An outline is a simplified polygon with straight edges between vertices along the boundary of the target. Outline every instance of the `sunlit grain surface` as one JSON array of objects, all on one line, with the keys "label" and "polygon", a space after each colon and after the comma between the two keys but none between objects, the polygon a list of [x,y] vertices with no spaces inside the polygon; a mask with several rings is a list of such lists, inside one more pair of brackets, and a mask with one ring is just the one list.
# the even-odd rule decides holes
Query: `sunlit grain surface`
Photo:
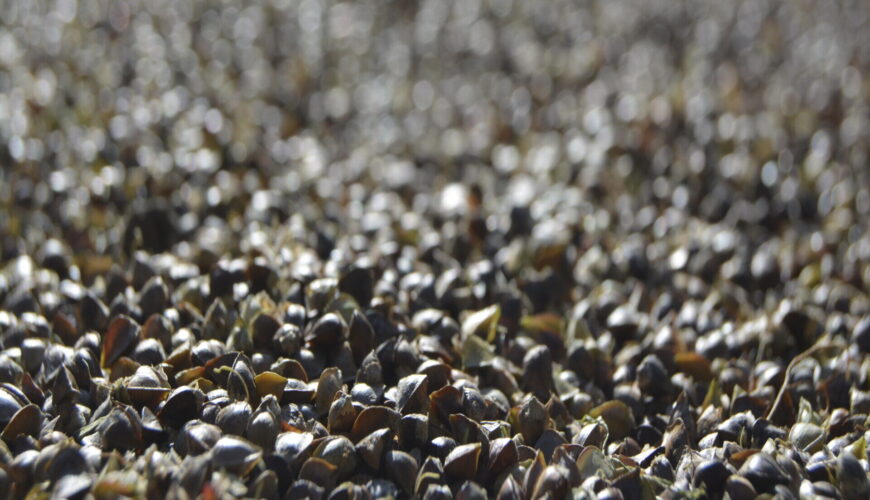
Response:
[{"label": "sunlit grain surface", "polygon": [[652,1],[474,0],[384,1],[0,0],[0,383],[0,497],[57,497],[476,498],[752,498],[757,494],[854,499],[870,497],[865,436],[870,410],[870,158],[870,5],[865,1]]}]

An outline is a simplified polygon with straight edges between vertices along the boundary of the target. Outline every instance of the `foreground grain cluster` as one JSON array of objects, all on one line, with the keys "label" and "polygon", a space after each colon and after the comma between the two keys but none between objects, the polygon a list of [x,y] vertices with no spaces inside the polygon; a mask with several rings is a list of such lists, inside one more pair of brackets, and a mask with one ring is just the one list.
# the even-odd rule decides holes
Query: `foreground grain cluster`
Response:
[{"label": "foreground grain cluster", "polygon": [[870,10],[865,2],[469,0],[392,1],[0,0],[0,498],[397,498],[456,499],[868,498],[870,387],[870,166]]}]

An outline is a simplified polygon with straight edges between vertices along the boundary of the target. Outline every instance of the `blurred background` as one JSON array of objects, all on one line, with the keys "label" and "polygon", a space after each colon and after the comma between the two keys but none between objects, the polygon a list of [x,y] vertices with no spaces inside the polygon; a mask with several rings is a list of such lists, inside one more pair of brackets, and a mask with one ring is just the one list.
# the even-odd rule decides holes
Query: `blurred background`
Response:
[{"label": "blurred background", "polygon": [[[809,253],[840,244],[828,266],[858,285],[868,277],[866,219],[870,209],[870,170],[867,158],[870,33],[867,1],[569,1],[461,0],[393,1],[3,0],[0,4],[0,190],[3,261],[25,252],[36,252],[47,238],[59,238],[77,254],[120,256],[141,249],[191,256],[206,247],[213,256],[244,250],[248,236],[267,226],[296,227],[294,235],[329,253],[338,234],[381,234],[386,242],[399,233],[450,232],[442,223],[455,213],[478,209],[481,232],[507,234],[518,207],[534,221],[549,221],[535,231],[577,240],[579,231],[610,249],[607,237],[639,232],[652,241],[693,220],[704,227],[725,222],[759,243],[773,236],[794,241],[804,237]],[[508,242],[483,238],[482,253],[491,255]],[[423,222],[405,211],[429,216]]]},{"label": "blurred background", "polygon": [[723,498],[870,498],[866,430],[870,425],[870,0],[0,0],[0,498],[139,498],[366,498],[564,498]]}]

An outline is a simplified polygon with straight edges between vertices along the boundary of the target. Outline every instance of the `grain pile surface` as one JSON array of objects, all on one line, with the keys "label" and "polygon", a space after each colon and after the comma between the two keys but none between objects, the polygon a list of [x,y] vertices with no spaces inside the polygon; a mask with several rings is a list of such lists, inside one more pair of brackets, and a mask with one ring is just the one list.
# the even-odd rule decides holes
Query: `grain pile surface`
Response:
[{"label": "grain pile surface", "polygon": [[146,499],[633,499],[870,498],[867,442],[870,437],[870,4],[860,1],[399,0],[0,0],[0,498]]}]

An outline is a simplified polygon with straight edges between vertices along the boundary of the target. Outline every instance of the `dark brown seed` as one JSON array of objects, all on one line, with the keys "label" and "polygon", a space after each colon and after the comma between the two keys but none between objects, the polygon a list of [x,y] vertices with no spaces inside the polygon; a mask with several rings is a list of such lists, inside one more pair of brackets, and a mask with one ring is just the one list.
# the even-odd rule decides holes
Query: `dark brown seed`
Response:
[{"label": "dark brown seed", "polygon": [[839,485],[839,489],[844,499],[849,499],[866,498],[870,491],[870,481],[867,477],[866,471],[859,461],[849,451],[843,451],[838,458],[836,468]]},{"label": "dark brown seed", "polygon": [[252,495],[257,498],[274,499],[279,497],[279,481],[276,473],[271,470],[263,470],[256,478],[249,489]]},{"label": "dark brown seed", "polygon": [[0,423],[5,427],[22,408],[24,402],[8,391],[0,389]]},{"label": "dark brown seed", "polygon": [[677,464],[689,443],[686,430],[684,425],[682,419],[678,419],[671,424],[663,435],[662,444],[665,448],[665,453],[672,464]]},{"label": "dark brown seed", "polygon": [[341,344],[345,328],[344,324],[340,317],[334,313],[327,313],[311,326],[305,335],[305,341],[315,348],[331,351],[336,349]]},{"label": "dark brown seed", "polygon": [[29,404],[20,408],[8,421],[0,435],[7,442],[22,434],[38,437],[40,431],[42,426],[43,416],[39,408],[33,404]]},{"label": "dark brown seed", "polygon": [[304,479],[299,479],[290,487],[284,496],[285,499],[292,500],[318,499],[323,498],[325,490],[323,487],[312,481]]},{"label": "dark brown seed", "polygon": [[222,299],[218,298],[211,303],[206,312],[203,322],[203,330],[202,334],[204,339],[225,341],[229,333],[228,324],[228,311]]},{"label": "dark brown seed", "polygon": [[695,485],[699,485],[703,484],[705,488],[708,492],[720,492],[724,490],[726,481],[731,475],[726,466],[721,462],[713,460],[708,460],[696,467],[693,480]]},{"label": "dark brown seed", "polygon": [[524,498],[520,485],[512,476],[508,476],[504,481],[501,486],[496,497],[499,500],[519,500]]},{"label": "dark brown seed", "polygon": [[215,424],[226,434],[233,434],[239,436],[243,436],[250,422],[252,410],[248,402],[242,401],[237,401],[226,406],[218,412]]},{"label": "dark brown seed", "polygon": [[333,402],[329,409],[327,422],[330,432],[335,433],[341,433],[350,431],[356,419],[357,412],[352,403],[351,397],[346,394],[340,394]]},{"label": "dark brown seed", "polygon": [[422,496],[423,499],[430,500],[446,500],[454,498],[450,490],[447,486],[435,484],[430,484],[427,488]]},{"label": "dark brown seed", "polygon": [[384,460],[384,469],[387,475],[394,481],[409,495],[413,494],[414,483],[418,472],[418,465],[415,459],[409,454],[399,451],[390,451],[386,453]]},{"label": "dark brown seed", "polygon": [[356,383],[351,390],[351,396],[353,401],[362,405],[375,405],[379,403],[380,397],[374,388],[364,383]]},{"label": "dark brown seed", "polygon": [[638,334],[638,330],[640,321],[636,312],[628,306],[620,306],[612,311],[607,317],[607,327],[617,339],[624,341],[634,338]]},{"label": "dark brown seed", "polygon": [[545,429],[535,443],[535,448],[543,452],[545,460],[549,463],[556,448],[566,443],[567,442],[562,434],[552,429]]},{"label": "dark brown seed", "polygon": [[286,464],[292,464],[305,457],[314,441],[314,437],[311,433],[303,432],[284,432],[280,434],[275,442],[275,454],[283,459]]},{"label": "dark brown seed", "polygon": [[668,373],[664,365],[658,357],[654,355],[647,355],[638,366],[636,376],[638,385],[645,395],[661,396],[670,393],[672,389],[670,378]]},{"label": "dark brown seed", "polygon": [[452,386],[445,386],[433,392],[429,395],[429,415],[445,426],[449,425],[449,416],[462,411],[462,394],[460,390]]},{"label": "dark brown seed", "polygon": [[283,393],[280,399],[282,403],[303,404],[307,404],[312,402],[316,394],[316,390],[311,384],[307,384],[299,380],[292,379],[288,379],[284,388]]},{"label": "dark brown seed", "polygon": [[525,491],[529,491],[534,492],[534,489],[545,470],[547,466],[543,455],[539,450],[528,467],[522,483],[523,489]]},{"label": "dark brown seed", "polygon": [[103,331],[109,319],[109,309],[92,291],[88,291],[83,298],[81,304],[81,315],[85,328],[99,331]]},{"label": "dark brown seed", "polygon": [[429,435],[429,421],[427,415],[415,414],[404,415],[399,421],[398,425],[397,440],[399,447],[408,450],[415,448],[422,448],[428,443]]},{"label": "dark brown seed", "polygon": [[138,343],[132,355],[133,360],[140,364],[147,365],[157,365],[164,361],[166,357],[166,354],[163,347],[157,339],[145,338]]},{"label": "dark brown seed", "polygon": [[139,306],[142,312],[142,317],[149,317],[153,314],[158,314],[162,312],[168,304],[169,296],[168,288],[160,276],[154,276],[148,280],[143,287],[140,294]]},{"label": "dark brown seed", "polygon": [[518,453],[516,444],[511,438],[501,438],[493,440],[490,444],[490,447],[487,468],[489,478],[495,478],[503,471],[514,464],[518,461]]},{"label": "dark brown seed", "polygon": [[328,461],[318,458],[312,457],[305,461],[302,466],[299,473],[299,478],[305,480],[311,481],[326,490],[331,490],[334,486],[338,477],[338,468]]},{"label": "dark brown seed", "polygon": [[538,400],[545,401],[549,400],[553,385],[553,373],[552,360],[549,349],[545,346],[539,345],[528,351],[523,360],[523,384],[525,389],[531,391]]},{"label": "dark brown seed", "polygon": [[517,420],[517,429],[527,444],[535,443],[548,425],[549,418],[545,408],[536,397],[529,397],[520,408],[516,418]]},{"label": "dark brown seed", "polygon": [[575,436],[574,441],[576,443],[585,446],[594,446],[600,448],[605,445],[604,444],[608,434],[608,430],[606,426],[599,423],[590,423],[583,426],[580,432]]},{"label": "dark brown seed", "polygon": [[593,417],[601,417],[607,425],[612,439],[621,439],[628,435],[634,427],[634,418],[631,410],[626,404],[621,401],[614,400],[606,402],[591,410],[589,414]]},{"label": "dark brown seed", "polygon": [[534,486],[532,498],[541,498],[548,495],[554,498],[563,498],[566,494],[569,488],[568,473],[563,467],[555,465],[551,465],[546,467]]},{"label": "dark brown seed", "polygon": [[417,495],[428,491],[430,486],[437,485],[445,481],[443,465],[440,459],[429,456],[424,462],[419,469],[417,478],[415,484],[415,491]]},{"label": "dark brown seed", "polygon": [[261,312],[257,314],[251,322],[250,329],[254,347],[260,349],[265,349],[271,347],[273,339],[276,333],[281,326],[279,322],[272,316]]},{"label": "dark brown seed", "polygon": [[198,417],[201,411],[205,397],[201,391],[185,386],[173,390],[169,395],[157,415],[161,421],[172,427],[177,428],[182,427],[185,423]]},{"label": "dark brown seed", "polygon": [[627,500],[640,500],[643,496],[643,486],[640,475],[640,469],[636,468],[618,477],[613,481],[611,486],[617,489],[622,493],[622,497]]},{"label": "dark brown seed", "polygon": [[[101,439],[102,447],[110,449],[117,449],[123,451],[138,449],[142,444],[142,425],[138,414],[130,408],[115,407],[111,411],[99,425],[98,430]],[[183,447],[185,452],[197,447],[189,444]]]},{"label": "dark brown seed", "polygon": [[346,479],[355,471],[358,459],[353,443],[348,438],[341,436],[333,436],[325,439],[314,450],[312,456],[325,460],[333,465],[337,468],[336,472],[338,480]]},{"label": "dark brown seed", "polygon": [[132,318],[123,315],[112,320],[103,338],[103,346],[101,356],[101,367],[105,368],[114,364],[120,357],[132,352],[139,337],[140,327]]},{"label": "dark brown seed", "polygon": [[851,339],[859,348],[863,353],[870,353],[870,315],[865,315],[861,320],[856,323],[851,333]]},{"label": "dark brown seed", "polygon": [[353,356],[353,358],[357,365],[361,364],[363,360],[374,347],[374,332],[371,325],[365,317],[360,311],[354,311],[351,317],[348,329],[348,340]]},{"label": "dark brown seed", "polygon": [[370,434],[376,430],[384,428],[393,429],[401,416],[396,411],[386,407],[378,406],[373,406],[365,409],[359,413],[353,425],[351,432],[351,439],[357,442],[364,437]]},{"label": "dark brown seed", "polygon": [[252,416],[245,432],[245,436],[252,442],[266,451],[272,450],[280,428],[277,418],[268,411],[258,411]]},{"label": "dark brown seed", "polygon": [[456,441],[452,438],[445,436],[438,436],[430,442],[429,447],[432,456],[436,457],[442,460],[446,458],[447,456],[457,445]]},{"label": "dark brown seed", "polygon": [[288,378],[292,379],[296,379],[306,383],[310,381],[304,368],[299,361],[292,359],[281,358],[270,366],[271,371]]},{"label": "dark brown seed", "polygon": [[390,439],[390,429],[378,429],[373,432],[358,442],[355,447],[358,454],[367,465],[372,469],[376,471],[380,470],[383,454]]},{"label": "dark brown seed", "polygon": [[733,475],[726,481],[726,491],[730,497],[736,500],[747,500],[756,498],[758,494],[750,481],[743,477]]},{"label": "dark brown seed", "polygon": [[54,486],[53,493],[57,498],[77,498],[87,493],[91,488],[93,481],[89,474],[71,474],[60,477]]},{"label": "dark brown seed", "polygon": [[317,409],[320,414],[327,414],[337,391],[341,388],[342,384],[341,373],[338,368],[332,367],[323,371],[317,383],[317,389],[315,393],[315,402]]},{"label": "dark brown seed", "polygon": [[368,489],[348,481],[341,484],[332,491],[328,496],[328,500],[364,500],[371,499],[372,497]]},{"label": "dark brown seed", "polygon": [[739,470],[740,475],[749,480],[756,491],[772,493],[776,485],[781,484],[786,485],[790,482],[788,476],[772,457],[765,453],[755,453],[745,461]]},{"label": "dark brown seed", "polygon": [[258,396],[262,398],[270,394],[280,400],[283,396],[288,382],[287,378],[270,371],[267,371],[254,376],[254,383]]},{"label": "dark brown seed", "polygon": [[354,265],[350,270],[345,273],[339,281],[338,286],[339,290],[352,295],[359,307],[364,308],[368,306],[373,296],[374,275],[371,267],[364,265]]},{"label": "dark brown seed", "polygon": [[452,450],[444,460],[444,469],[447,474],[458,479],[471,480],[476,476],[481,447],[481,443],[472,443],[458,446]]},{"label": "dark brown seed", "polygon": [[262,456],[262,452],[256,445],[238,437],[221,437],[214,445],[211,452],[213,466],[219,469],[223,468],[241,476],[245,476],[249,474]]},{"label": "dark brown seed", "polygon": [[467,481],[462,484],[457,493],[455,498],[459,500],[486,500],[488,497],[485,489],[480,485],[472,481]]},{"label": "dark brown seed", "polygon": [[699,354],[692,352],[686,352],[682,353],[677,353],[674,358],[674,362],[677,366],[679,370],[691,376],[697,380],[707,382],[713,378],[713,372],[709,361]]},{"label": "dark brown seed", "polygon": [[403,378],[399,381],[397,389],[397,410],[403,414],[422,412],[426,411],[428,406],[428,393],[427,389],[428,385],[426,375],[414,374]]}]

